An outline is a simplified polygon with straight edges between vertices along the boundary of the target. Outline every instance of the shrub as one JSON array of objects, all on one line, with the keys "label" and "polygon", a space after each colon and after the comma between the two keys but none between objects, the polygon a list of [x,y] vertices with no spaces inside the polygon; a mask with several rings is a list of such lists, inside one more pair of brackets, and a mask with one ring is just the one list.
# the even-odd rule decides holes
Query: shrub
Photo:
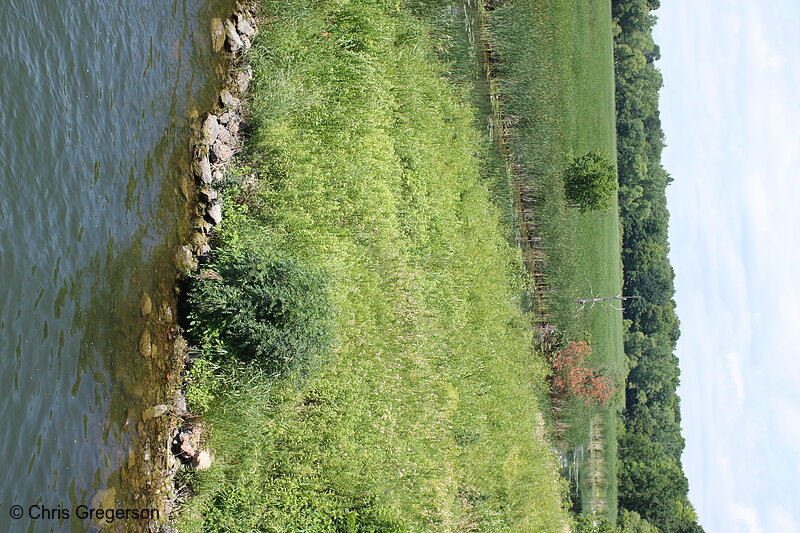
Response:
[{"label": "shrub", "polygon": [[195,282],[189,295],[192,326],[202,339],[217,336],[232,355],[242,360],[254,362],[269,373],[276,374],[296,363],[308,363],[329,347],[330,314],[322,275],[292,258],[270,251],[255,248],[244,250],[224,258],[216,267],[219,275],[205,276]]},{"label": "shrub", "polygon": [[615,390],[611,379],[601,375],[595,370],[586,367],[585,358],[590,355],[592,351],[588,343],[569,341],[566,347],[557,351],[549,358],[554,374],[552,378],[553,392],[558,397],[570,395],[578,397],[588,405],[592,403],[605,404],[612,396]]},{"label": "shrub", "polygon": [[568,203],[573,207],[579,207],[582,211],[603,209],[609,206],[618,186],[617,181],[616,167],[608,156],[595,150],[589,152],[582,156],[574,159],[565,172],[565,192]]}]

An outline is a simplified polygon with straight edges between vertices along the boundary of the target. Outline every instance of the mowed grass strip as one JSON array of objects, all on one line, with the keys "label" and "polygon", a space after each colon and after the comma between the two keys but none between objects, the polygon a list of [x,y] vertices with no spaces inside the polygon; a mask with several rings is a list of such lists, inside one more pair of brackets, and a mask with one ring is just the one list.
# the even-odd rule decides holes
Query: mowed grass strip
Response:
[{"label": "mowed grass strip", "polygon": [[[605,211],[584,213],[565,207],[563,192],[563,172],[573,158],[596,149],[616,158],[612,33],[610,3],[602,0],[507,0],[489,14],[498,63],[496,69],[505,114],[513,120],[509,136],[512,153],[520,171],[517,177],[536,186],[536,231],[543,239],[547,265],[547,284],[555,291],[548,293],[548,312],[558,327],[572,340],[589,340],[594,350],[593,365],[615,378],[619,392],[624,390],[625,369],[622,314],[608,305],[589,306],[580,313],[575,299],[619,295],[621,290],[620,229],[617,202]],[[576,403],[563,408],[561,418],[568,426],[566,438],[570,447],[584,449],[597,447],[590,434],[594,415],[600,414],[602,421],[603,464],[581,465],[578,491],[584,512],[597,511],[613,521],[616,516],[616,418],[625,401],[621,392],[605,408],[586,407]],[[604,476],[597,476],[594,467],[602,468]],[[597,454],[583,453],[584,459]],[[601,478],[603,487],[596,487]]]},{"label": "mowed grass strip", "polygon": [[[190,385],[194,397],[208,402],[204,413],[216,462],[210,471],[195,474],[195,495],[182,511],[183,531],[419,531],[562,532],[568,520],[557,458],[546,439],[541,412],[546,402],[546,367],[532,349],[530,318],[519,309],[525,281],[520,253],[507,243],[501,217],[479,173],[479,139],[467,93],[451,86],[434,54],[428,28],[396,1],[261,1],[262,26],[249,57],[256,75],[249,104],[251,130],[239,173],[255,177],[227,191],[226,219],[220,228],[221,259],[255,247],[321,273],[332,311],[332,348],[319,360],[275,379],[262,373],[256,363],[242,363],[209,351],[195,368]],[[212,331],[207,331],[206,345],[220,346]]]}]

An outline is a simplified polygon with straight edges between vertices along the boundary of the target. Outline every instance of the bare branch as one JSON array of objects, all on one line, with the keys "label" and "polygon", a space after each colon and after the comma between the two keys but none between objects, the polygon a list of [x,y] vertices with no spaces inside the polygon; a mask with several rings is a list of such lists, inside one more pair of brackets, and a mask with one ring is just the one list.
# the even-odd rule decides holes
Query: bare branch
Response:
[{"label": "bare branch", "polygon": [[624,296],[618,295],[620,296],[594,297],[596,298],[580,299],[576,300],[576,303],[584,304],[589,303],[594,303],[607,301],[612,300],[618,300],[625,301],[631,299],[637,299],[642,297],[637,295],[633,296]]}]

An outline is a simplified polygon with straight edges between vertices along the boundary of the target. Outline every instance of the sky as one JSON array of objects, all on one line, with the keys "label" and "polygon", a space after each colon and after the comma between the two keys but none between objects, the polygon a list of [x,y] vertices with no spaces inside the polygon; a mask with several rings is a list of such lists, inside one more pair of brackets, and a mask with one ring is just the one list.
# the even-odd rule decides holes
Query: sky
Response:
[{"label": "sky", "polygon": [[674,180],[667,193],[670,212],[670,257],[676,273],[676,299],[682,334],[676,351],[681,363],[682,430],[687,444],[682,460],[700,522],[708,533],[800,533],[800,255],[800,0],[662,0],[654,36],[663,56],[657,64],[664,77],[660,109],[667,144],[662,162]]}]

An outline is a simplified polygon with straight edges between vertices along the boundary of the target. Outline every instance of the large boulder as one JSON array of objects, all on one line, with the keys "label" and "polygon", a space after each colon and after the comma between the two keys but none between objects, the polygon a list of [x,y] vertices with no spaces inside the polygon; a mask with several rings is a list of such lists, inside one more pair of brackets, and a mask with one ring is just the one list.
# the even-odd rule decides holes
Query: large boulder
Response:
[{"label": "large boulder", "polygon": [[236,52],[244,47],[243,43],[232,20],[225,20],[225,29],[229,47],[231,52]]},{"label": "large boulder", "polygon": [[186,275],[193,271],[197,266],[197,262],[193,255],[190,247],[185,245],[178,248],[174,258],[175,266],[180,273]]},{"label": "large boulder", "polygon": [[195,167],[194,171],[196,176],[201,183],[207,185],[212,183],[213,176],[212,173],[209,157],[208,155],[204,155],[198,159],[196,159],[194,165]]},{"label": "large boulder", "polygon": [[[223,143],[218,139],[212,148],[212,153],[218,163],[224,164],[230,161],[233,156],[233,149],[230,145]],[[212,182],[212,178],[209,172],[210,177],[208,182],[203,182],[208,184]]]},{"label": "large boulder", "polygon": [[193,458],[191,463],[193,467],[197,470],[205,470],[211,467],[212,462],[212,458],[211,453],[205,450],[202,450]]},{"label": "large boulder", "polygon": [[212,146],[217,139],[220,128],[218,120],[215,114],[210,114],[206,119],[202,127],[202,141],[205,146],[208,147]]},{"label": "large boulder", "polygon": [[220,127],[219,130],[217,139],[223,144],[230,145],[235,145],[235,138],[228,129],[224,127]]},{"label": "large boulder", "polygon": [[249,66],[247,69],[236,72],[234,76],[234,80],[238,89],[240,93],[244,93],[248,91],[249,85],[253,78],[253,74],[252,70]]},{"label": "large boulder", "polygon": [[221,51],[224,46],[226,35],[226,31],[225,26],[221,18],[213,18],[211,21],[212,47],[215,52]]},{"label": "large boulder", "polygon": [[255,24],[254,20],[242,13],[238,13],[237,16],[238,23],[237,24],[237,31],[242,35],[248,37],[252,37],[256,33]]},{"label": "large boulder", "polygon": [[199,195],[202,200],[207,203],[211,203],[213,201],[218,199],[219,195],[215,189],[211,188],[204,188],[199,189]]},{"label": "large boulder", "polygon": [[180,431],[173,441],[173,451],[178,458],[187,463],[193,459],[197,453],[200,443],[200,431],[193,429],[185,429],[187,430]]},{"label": "large boulder", "polygon": [[152,311],[152,300],[148,293],[144,292],[142,296],[140,304],[140,309],[142,316],[148,316]]},{"label": "large boulder", "polygon": [[234,96],[229,90],[225,89],[220,92],[220,100],[223,105],[227,108],[238,108],[241,102],[239,99]]},{"label": "large boulder", "polygon": [[212,224],[217,225],[222,221],[222,211],[220,203],[214,203],[208,208],[207,215]]}]

